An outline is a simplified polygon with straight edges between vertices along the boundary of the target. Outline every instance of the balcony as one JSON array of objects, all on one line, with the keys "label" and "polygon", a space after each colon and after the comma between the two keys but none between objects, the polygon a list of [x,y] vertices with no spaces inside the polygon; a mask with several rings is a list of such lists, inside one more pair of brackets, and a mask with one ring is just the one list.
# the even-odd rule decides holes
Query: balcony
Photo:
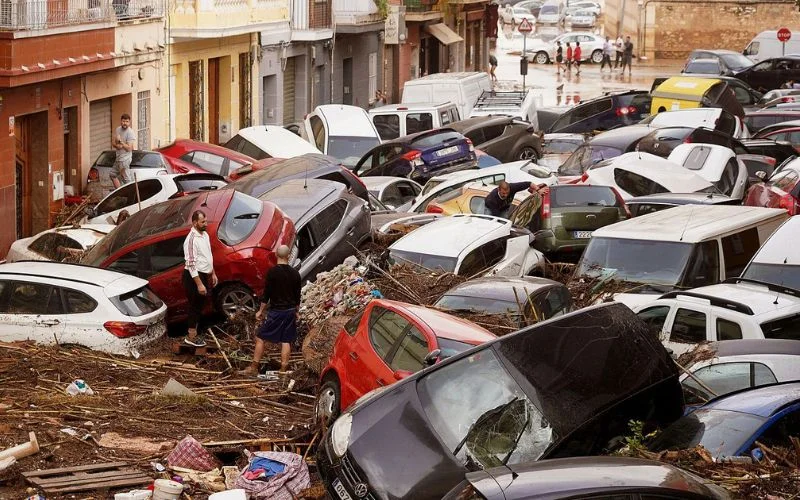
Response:
[{"label": "balcony", "polygon": [[158,19],[164,17],[166,0],[1,0],[0,5],[0,31],[35,31],[50,30],[54,28],[70,27],[70,31],[75,31],[75,27],[81,25],[110,25],[122,21]]},{"label": "balcony", "polygon": [[442,12],[438,0],[404,0],[404,4],[406,8],[406,13],[405,17],[406,21],[419,22],[434,20],[442,18]]},{"label": "balcony", "polygon": [[332,26],[331,0],[292,0],[291,26],[292,32],[292,41],[315,41],[332,38],[333,34]]},{"label": "balcony", "polygon": [[338,31],[340,25],[363,25],[375,23],[379,23],[383,26],[383,19],[374,0],[333,0],[333,12]]},{"label": "balcony", "polygon": [[170,35],[176,39],[213,38],[251,33],[267,29],[275,23],[286,23],[289,19],[289,7],[288,0],[174,0],[170,14]]}]

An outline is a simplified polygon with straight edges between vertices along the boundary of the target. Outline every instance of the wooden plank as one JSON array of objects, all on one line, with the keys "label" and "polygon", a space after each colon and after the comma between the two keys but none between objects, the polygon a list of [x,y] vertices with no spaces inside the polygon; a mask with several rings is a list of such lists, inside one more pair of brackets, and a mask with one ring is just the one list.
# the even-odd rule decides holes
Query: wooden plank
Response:
[{"label": "wooden plank", "polygon": [[98,480],[107,480],[108,478],[123,477],[127,477],[133,475],[145,475],[145,474],[137,470],[128,469],[130,470],[117,470],[98,474],[66,476],[46,480],[34,479],[30,479],[31,482],[42,487],[55,486],[60,486],[70,484],[81,484]]},{"label": "wooden plank", "polygon": [[39,470],[35,471],[23,472],[22,476],[26,478],[33,477],[41,477],[74,472],[109,469],[122,466],[128,466],[128,462],[106,462],[108,463],[95,464],[62,468]]},{"label": "wooden plank", "polygon": [[66,493],[99,489],[104,489],[143,484],[153,481],[152,478],[146,477],[148,478],[130,479],[120,480],[105,482],[101,482],[85,485],[60,488],[45,490],[46,493]]}]

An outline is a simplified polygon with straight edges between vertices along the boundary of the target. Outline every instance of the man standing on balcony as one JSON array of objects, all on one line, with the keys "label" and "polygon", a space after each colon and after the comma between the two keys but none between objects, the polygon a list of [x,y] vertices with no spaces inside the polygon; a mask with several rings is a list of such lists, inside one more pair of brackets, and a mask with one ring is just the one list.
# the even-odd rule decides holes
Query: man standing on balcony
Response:
[{"label": "man standing on balcony", "polygon": [[121,115],[121,125],[115,129],[115,136],[112,142],[112,146],[116,151],[116,160],[109,175],[115,188],[119,188],[123,184],[129,182],[128,172],[132,159],[132,152],[135,147],[136,135],[130,126],[131,119],[129,114],[125,113]]}]

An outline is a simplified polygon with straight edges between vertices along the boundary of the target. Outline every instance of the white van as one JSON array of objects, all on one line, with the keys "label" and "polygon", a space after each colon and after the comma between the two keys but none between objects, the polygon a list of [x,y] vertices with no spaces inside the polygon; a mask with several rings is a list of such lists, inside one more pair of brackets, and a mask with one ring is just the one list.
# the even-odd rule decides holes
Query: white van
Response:
[{"label": "white van", "polygon": [[625,282],[626,293],[618,293],[614,298],[632,308],[650,301],[657,295],[669,292],[676,288],[686,289],[715,284],[729,278],[738,277],[758,249],[788,217],[786,210],[757,207],[735,206],[685,205],[637,217],[595,230],[577,266],[576,275],[591,278],[606,278]]},{"label": "white van", "polygon": [[385,141],[415,133],[443,127],[461,119],[457,105],[447,101],[439,103],[393,104],[370,109],[368,113],[382,140]]},{"label": "white van", "polygon": [[742,274],[742,278],[760,281],[790,288],[800,291],[800,247],[796,246],[797,242],[797,236],[800,231],[800,217],[791,217],[768,239],[755,255]]},{"label": "white van", "polygon": [[438,73],[405,82],[401,102],[402,104],[441,102],[448,101],[454,102],[457,106],[461,117],[469,117],[471,112],[482,92],[492,88],[490,76],[484,72],[460,72],[456,73]]},{"label": "white van", "polygon": [[355,166],[362,156],[381,143],[381,138],[366,111],[360,107],[340,104],[318,105],[304,120],[305,137],[323,153],[338,159],[346,166],[351,167]]},{"label": "white van", "polygon": [[782,42],[778,41],[776,29],[775,30],[763,31],[754,37],[752,41],[744,48],[743,54],[755,62],[759,62],[763,60],[778,57],[785,55],[800,53],[800,38],[792,37],[789,41],[785,43],[785,50]]}]

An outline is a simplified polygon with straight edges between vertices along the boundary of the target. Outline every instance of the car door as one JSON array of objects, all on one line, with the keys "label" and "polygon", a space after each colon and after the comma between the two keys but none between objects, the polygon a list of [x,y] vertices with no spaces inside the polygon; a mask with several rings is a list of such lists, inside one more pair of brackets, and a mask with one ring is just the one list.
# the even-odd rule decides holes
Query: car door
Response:
[{"label": "car door", "polygon": [[0,341],[11,341],[30,340],[44,344],[60,343],[65,321],[63,306],[58,288],[48,284],[18,279],[20,280],[0,280]]},{"label": "car door", "polygon": [[527,274],[526,259],[529,250],[532,250],[529,245],[529,236],[521,236],[496,239],[484,245],[484,254],[486,258],[487,267],[491,267],[490,273],[497,276],[514,277],[518,277]]},{"label": "car door", "polygon": [[496,123],[482,127],[483,143],[479,146],[474,146],[486,153],[497,158],[502,161],[510,161],[513,152],[513,143],[514,137],[510,137],[511,134],[506,134],[506,123]]},{"label": "car door", "polygon": [[423,332],[415,325],[410,322],[408,327],[403,335],[396,344],[394,349],[387,359],[392,372],[391,378],[387,379],[380,377],[376,379],[377,386],[384,386],[406,377],[421,370],[425,367],[425,357],[435,346],[430,345]]},{"label": "car door", "polygon": [[667,335],[667,339],[664,343],[666,347],[672,351],[675,355],[680,355],[691,350],[699,343],[712,340],[712,332],[709,326],[708,318],[710,310],[709,306],[697,304],[685,305],[679,303],[671,323],[665,331]]},{"label": "car door", "polygon": [[344,200],[338,200],[318,212],[298,230],[299,248],[298,256],[301,260],[300,274],[305,278],[313,280],[317,273],[327,270],[338,264],[344,259],[343,255],[348,254],[347,243],[343,237],[332,238],[343,221],[348,203]]},{"label": "car door", "polygon": [[169,194],[159,179],[146,179],[135,183],[130,183],[123,186],[111,193],[95,207],[88,222],[93,223],[104,223],[115,224],[122,210],[126,210],[131,215],[142,209],[167,199]]},{"label": "car door", "polygon": [[784,82],[780,82],[777,86],[772,86],[772,82],[780,79],[780,70],[777,69],[776,64],[777,60],[771,59],[756,64],[748,70],[738,76],[756,90],[763,91],[769,90],[780,87]]},{"label": "car door", "polygon": [[82,291],[61,286],[60,291],[62,300],[65,320],[65,326],[60,339],[60,343],[83,345],[95,349],[102,349],[107,342],[116,338],[102,327],[103,321],[95,312],[98,306],[97,301]]}]

